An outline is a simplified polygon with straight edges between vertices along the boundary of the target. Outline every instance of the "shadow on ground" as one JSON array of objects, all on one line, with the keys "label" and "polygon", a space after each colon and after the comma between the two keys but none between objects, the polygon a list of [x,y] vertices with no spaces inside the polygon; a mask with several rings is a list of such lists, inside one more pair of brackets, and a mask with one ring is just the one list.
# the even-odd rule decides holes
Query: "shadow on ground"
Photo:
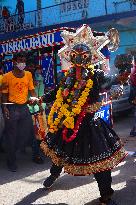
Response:
[{"label": "shadow on ground", "polygon": [[[128,156],[122,163],[117,168],[113,170],[113,186],[117,185],[116,186],[116,188],[115,193],[113,197],[113,200],[117,202],[118,205],[135,205],[136,203],[136,196],[135,192],[136,186],[136,175],[134,175],[135,166],[134,157]],[[53,192],[57,190],[68,190],[88,184],[90,184],[90,188],[94,188],[92,187],[91,186],[91,182],[95,181],[94,180],[93,176],[87,177],[74,177],[67,175],[63,175],[63,176],[59,178],[52,188],[49,190],[42,188],[39,189],[34,192],[31,193],[21,200],[20,202],[16,203],[16,205],[23,205],[32,204],[37,200],[48,195],[51,192]],[[98,199],[89,202],[83,205],[97,205],[99,204]],[[121,187],[120,183],[125,183],[124,188]],[[61,205],[67,205],[64,203],[57,203]],[[52,204],[46,203],[42,205],[50,205]],[[36,205],[40,205],[42,204],[38,204]],[[56,202],[54,205],[57,204]]]},{"label": "shadow on ground", "polygon": [[[48,194],[49,191],[47,191],[43,188],[41,188],[37,190],[36,191],[31,193],[31,194],[26,197],[21,201],[15,204],[16,205],[29,205],[36,201],[38,199]],[[56,204],[60,205],[68,205],[64,203],[55,203],[55,204],[51,204],[53,205],[58,205]],[[49,203],[41,204],[42,203],[38,204],[35,205],[39,205],[52,205]]]},{"label": "shadow on ground", "polygon": [[[136,205],[136,196],[135,192],[136,186],[136,180],[131,180],[127,182],[126,183],[126,187],[121,190],[115,191],[115,193],[113,197],[113,199],[117,204],[118,205]],[[96,205],[100,204],[98,202],[98,200],[94,200],[85,204],[83,205]]]},{"label": "shadow on ground", "polygon": [[[60,177],[51,189],[47,190],[44,188],[40,188],[34,192],[31,193],[22,199],[20,202],[16,203],[16,205],[25,205],[34,203],[37,200],[49,194],[47,193],[53,192],[57,190],[68,190],[76,188],[90,183],[94,181],[93,176],[87,177],[76,177],[67,175],[63,175],[65,176]],[[66,204],[64,203],[58,203],[61,205]],[[48,205],[48,202],[47,204],[45,203],[44,205]],[[56,202],[55,204],[57,204]]]},{"label": "shadow on ground", "polygon": [[135,158],[132,156],[128,156],[124,162],[127,162],[121,167],[117,167],[116,170],[120,171],[119,175],[114,177],[113,178],[113,184],[117,186],[117,184],[123,183],[124,181],[125,185],[124,188],[119,190],[116,190],[113,198],[118,202],[118,205],[135,205],[136,203],[136,169],[136,165]]},{"label": "shadow on ground", "polygon": [[[44,196],[48,194],[46,190],[45,192],[45,189],[41,188],[37,190],[34,192],[33,192],[25,198],[20,202],[15,204],[16,205],[30,205],[31,204],[39,198]],[[37,205],[69,205],[65,203],[57,203],[53,204],[47,203],[43,204],[39,203],[41,204],[34,204]]]},{"label": "shadow on ground", "polygon": [[[112,171],[113,175],[112,180],[113,178],[113,184],[112,182],[113,187],[115,184],[116,186],[118,189],[119,190],[115,190],[115,192],[113,196],[113,200],[119,205],[136,205],[136,173],[135,168],[136,170],[136,165],[135,158],[131,156],[128,156],[117,168]],[[98,204],[98,200],[94,200],[84,204],[87,205],[96,205]],[[125,183],[125,184],[124,188],[120,189],[119,187],[121,183]]]},{"label": "shadow on ground", "polygon": [[17,161],[18,168],[17,172],[11,172],[7,170],[6,162],[6,158],[5,154],[1,154],[0,152],[0,185],[2,185],[6,183],[9,183],[13,181],[19,180],[42,171],[49,169],[51,162],[49,158],[45,157],[44,160],[44,164],[37,164],[33,162],[32,161],[32,156],[31,152],[28,152],[28,153],[24,155],[22,154],[18,157],[19,159]]}]

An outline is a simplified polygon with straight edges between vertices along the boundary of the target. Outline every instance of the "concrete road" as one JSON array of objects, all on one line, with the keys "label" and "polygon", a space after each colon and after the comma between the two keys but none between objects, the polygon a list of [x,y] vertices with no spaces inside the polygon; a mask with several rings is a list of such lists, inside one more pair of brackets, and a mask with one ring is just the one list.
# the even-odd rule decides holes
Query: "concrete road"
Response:
[{"label": "concrete road", "polygon": [[[98,200],[99,194],[97,184],[92,176],[84,177],[75,177],[67,175],[62,173],[61,177],[57,180],[53,187],[48,191],[44,190],[42,185],[43,181],[49,174],[49,168],[51,163],[49,159],[45,157],[45,161],[44,165],[38,165],[34,164],[31,160],[31,151],[27,149],[27,154],[18,156],[18,165],[19,167],[18,172],[14,173],[7,171],[5,161],[5,155],[0,153],[0,205],[27,205],[31,204],[40,205],[98,205]],[[113,184],[112,186],[115,191],[114,198],[118,205],[136,205],[136,158],[132,157],[132,153],[136,150],[136,139],[128,137],[130,129],[132,125],[132,118],[129,114],[129,116],[125,116],[116,118],[114,125],[115,130],[117,131],[125,143],[125,146],[129,153],[128,157],[115,169],[114,169],[112,173],[113,179]]]}]

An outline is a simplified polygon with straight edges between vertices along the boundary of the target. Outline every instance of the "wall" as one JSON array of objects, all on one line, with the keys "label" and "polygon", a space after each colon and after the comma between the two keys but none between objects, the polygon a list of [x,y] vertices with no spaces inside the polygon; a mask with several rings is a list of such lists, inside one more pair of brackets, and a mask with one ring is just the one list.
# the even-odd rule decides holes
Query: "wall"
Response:
[{"label": "wall", "polygon": [[107,2],[107,6],[108,14],[117,13],[127,11],[132,9],[132,10],[136,9],[136,6],[132,5],[129,0],[128,1],[126,0],[127,1],[123,0],[106,0]]},{"label": "wall", "polygon": [[[50,18],[50,22],[52,19],[52,25],[55,21],[55,23],[61,23],[76,20],[80,20],[85,18],[89,18],[98,16],[102,16],[106,14],[121,13],[119,12],[134,10],[136,9],[136,5],[132,5],[129,1],[127,3],[123,0],[76,0],[72,2],[66,3],[69,0],[41,0],[42,8],[43,8],[65,2],[65,4],[55,7],[47,9],[43,11],[42,11],[44,18],[45,18],[49,16]],[[26,13],[28,11],[36,10],[36,0],[24,0],[25,9]],[[16,5],[17,0],[7,0],[2,4],[8,6],[9,6],[10,9],[14,14]]]},{"label": "wall", "polygon": [[[69,22],[74,21],[83,20],[88,18],[105,16],[105,15],[109,14],[113,14],[130,11],[135,10],[136,10],[136,5],[131,5],[130,1],[120,0],[99,0],[99,4],[97,0],[77,0],[66,3],[69,0],[51,0],[46,2],[49,2],[45,4],[46,0],[42,2],[42,7],[46,6],[50,6],[52,5],[52,7],[48,8],[42,10],[42,14],[43,22],[45,26],[52,25]],[[64,3],[64,4],[53,6],[54,5],[58,4],[59,3]]]},{"label": "wall", "polygon": [[[128,49],[136,49],[136,26],[133,22],[132,25],[130,22],[130,24],[122,26],[115,24],[111,26],[115,28],[119,31],[120,39],[120,43],[119,47],[117,51],[111,53],[110,64],[110,65],[112,68],[114,64],[114,60],[116,56],[116,55],[121,54],[123,54],[128,53]],[[107,32],[109,30],[108,26],[106,27],[102,27],[100,26],[95,29],[98,31],[102,31]]]},{"label": "wall", "polygon": [[[25,11],[27,12],[28,11],[36,10],[36,0],[23,0],[24,2]],[[1,6],[7,6],[13,15],[15,12],[15,11],[17,0],[7,0],[1,4],[3,5]]]},{"label": "wall", "polygon": [[[38,0],[23,0],[24,2],[25,10],[26,12],[36,10],[37,6],[36,5],[36,1]],[[11,12],[13,13],[15,12],[16,4],[17,0],[5,0],[4,2],[0,3],[0,5],[4,6],[8,6]],[[56,1],[49,0],[41,0],[42,8],[53,5],[57,4],[54,2]]]},{"label": "wall", "polygon": [[[94,17],[99,17],[104,16],[107,14],[111,14],[136,9],[136,4],[135,6],[130,4],[130,2],[123,0],[80,0],[70,1],[69,3],[65,3],[69,0],[41,0],[42,8],[41,12],[31,12],[26,14],[24,22],[27,25],[31,24],[33,27],[57,25],[73,21],[74,22],[73,26],[76,27],[76,21],[82,20],[86,19],[90,19]],[[24,0],[25,10],[26,12],[34,10],[36,10],[37,6],[36,5],[37,0]],[[15,13],[16,4],[17,0],[5,0],[5,3],[2,4],[8,6],[13,14]],[[64,3],[64,4],[59,5],[55,6],[52,5],[61,4],[59,3]],[[44,8],[47,7],[46,9]]]}]

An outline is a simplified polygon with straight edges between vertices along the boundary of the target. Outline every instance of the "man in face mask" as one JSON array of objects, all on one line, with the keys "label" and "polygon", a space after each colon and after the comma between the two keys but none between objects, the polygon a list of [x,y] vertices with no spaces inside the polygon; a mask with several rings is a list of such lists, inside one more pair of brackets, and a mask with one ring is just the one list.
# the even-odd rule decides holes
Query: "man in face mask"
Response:
[{"label": "man in face mask", "polygon": [[[27,106],[28,93],[30,92],[31,97],[37,97],[36,93],[35,92],[33,82],[32,75],[29,71],[25,71],[26,64],[26,60],[24,56],[20,54],[18,54],[14,57],[13,62],[13,69],[11,72],[7,73],[3,76],[3,80],[2,82],[4,86],[5,84],[5,88],[2,89],[2,93],[3,97],[2,96],[3,109],[5,120],[5,137],[7,156],[7,165],[9,170],[13,172],[17,170],[16,161],[16,151],[18,147],[22,146],[22,140],[24,144],[25,139],[23,139],[27,136],[27,132],[29,128],[30,123],[32,123],[32,119]],[[21,130],[23,140],[22,138],[21,140],[20,134],[19,136],[17,130]]]}]

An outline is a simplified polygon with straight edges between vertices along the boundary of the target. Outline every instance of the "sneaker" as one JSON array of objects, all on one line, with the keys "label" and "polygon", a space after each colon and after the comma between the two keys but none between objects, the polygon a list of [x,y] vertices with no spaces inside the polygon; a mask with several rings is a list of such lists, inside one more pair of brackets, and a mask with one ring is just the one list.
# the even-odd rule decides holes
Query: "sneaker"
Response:
[{"label": "sneaker", "polygon": [[34,157],[32,161],[35,163],[39,164],[43,164],[44,162],[44,161],[41,157],[37,156],[39,157]]},{"label": "sneaker", "polygon": [[129,136],[132,137],[136,137],[136,132],[135,131],[131,131]]},{"label": "sneaker", "polygon": [[17,171],[17,167],[16,164],[12,163],[14,164],[11,164],[7,163],[8,169],[8,170],[12,172],[16,172]]},{"label": "sneaker", "polygon": [[48,189],[52,186],[57,179],[57,177],[51,175],[44,181],[43,186]]}]

